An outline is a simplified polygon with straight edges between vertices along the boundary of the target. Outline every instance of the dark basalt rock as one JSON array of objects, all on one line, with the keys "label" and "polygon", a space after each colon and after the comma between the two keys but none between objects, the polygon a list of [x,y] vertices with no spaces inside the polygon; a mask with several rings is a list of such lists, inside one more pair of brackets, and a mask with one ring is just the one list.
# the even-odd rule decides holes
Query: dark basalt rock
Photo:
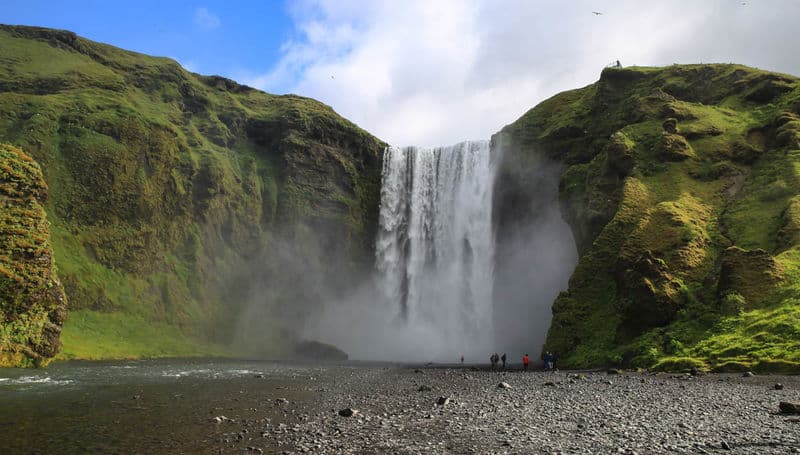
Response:
[{"label": "dark basalt rock", "polygon": [[783,401],[779,403],[779,409],[781,413],[788,414],[800,414],[800,403],[790,402],[783,402]]}]

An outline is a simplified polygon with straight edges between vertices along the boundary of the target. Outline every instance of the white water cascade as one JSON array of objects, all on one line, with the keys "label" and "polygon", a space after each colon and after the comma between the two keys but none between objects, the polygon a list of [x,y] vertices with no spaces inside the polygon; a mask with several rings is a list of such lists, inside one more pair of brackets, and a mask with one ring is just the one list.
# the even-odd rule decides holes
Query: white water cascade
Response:
[{"label": "white water cascade", "polygon": [[488,141],[476,141],[441,148],[389,147],[384,152],[381,195],[380,226],[376,247],[377,284],[389,309],[388,314],[396,331],[407,333],[406,343],[410,349],[422,349],[428,352],[417,352],[418,358],[453,361],[461,354],[481,359],[491,351],[494,338],[492,311],[492,294],[494,251],[492,225],[492,192],[495,174]]}]

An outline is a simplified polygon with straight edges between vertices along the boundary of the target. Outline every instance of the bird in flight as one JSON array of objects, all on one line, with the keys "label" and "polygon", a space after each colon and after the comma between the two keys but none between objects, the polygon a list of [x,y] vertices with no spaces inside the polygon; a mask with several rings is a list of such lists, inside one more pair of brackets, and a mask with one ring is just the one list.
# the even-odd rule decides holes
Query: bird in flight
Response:
[{"label": "bird in flight", "polygon": [[602,12],[592,11],[593,14],[598,16],[603,14]]}]

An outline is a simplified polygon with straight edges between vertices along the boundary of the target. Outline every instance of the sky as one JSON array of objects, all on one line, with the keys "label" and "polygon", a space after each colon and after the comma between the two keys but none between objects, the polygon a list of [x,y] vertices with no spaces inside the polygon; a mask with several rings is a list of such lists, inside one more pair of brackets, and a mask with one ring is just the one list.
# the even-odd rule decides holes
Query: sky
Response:
[{"label": "sky", "polygon": [[800,20],[800,0],[571,0],[430,0],[166,1],[154,2],[2,0],[0,23],[44,26],[71,30],[86,38],[153,55],[171,57],[192,72],[225,76],[271,93],[292,93],[316,98],[365,129],[393,145],[443,146],[466,140],[486,139],[541,101],[561,91],[581,87],[596,81],[603,67],[619,59],[623,65],[667,65],[675,63],[738,63],[800,76],[800,52],[796,52],[796,28]]}]

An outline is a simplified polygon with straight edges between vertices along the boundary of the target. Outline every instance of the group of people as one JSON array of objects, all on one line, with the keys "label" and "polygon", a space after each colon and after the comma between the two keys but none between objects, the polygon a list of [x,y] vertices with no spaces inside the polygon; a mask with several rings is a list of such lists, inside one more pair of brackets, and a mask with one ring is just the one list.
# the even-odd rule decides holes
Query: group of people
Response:
[{"label": "group of people", "polygon": [[[506,370],[506,366],[507,356],[504,352],[501,357],[498,353],[493,353],[490,357],[491,368],[495,372],[498,368],[502,371]],[[542,355],[542,359],[544,362],[544,369],[547,371],[555,370],[557,357],[549,351],[547,351]],[[522,358],[523,369],[527,371],[530,364],[530,356],[526,353]],[[462,354],[461,360],[462,364],[464,360]]]},{"label": "group of people", "polygon": [[506,363],[507,357],[505,352],[500,357],[496,352],[490,356],[490,361],[492,366],[492,370],[495,371],[498,367],[501,361],[502,365],[501,370],[506,370]]}]

